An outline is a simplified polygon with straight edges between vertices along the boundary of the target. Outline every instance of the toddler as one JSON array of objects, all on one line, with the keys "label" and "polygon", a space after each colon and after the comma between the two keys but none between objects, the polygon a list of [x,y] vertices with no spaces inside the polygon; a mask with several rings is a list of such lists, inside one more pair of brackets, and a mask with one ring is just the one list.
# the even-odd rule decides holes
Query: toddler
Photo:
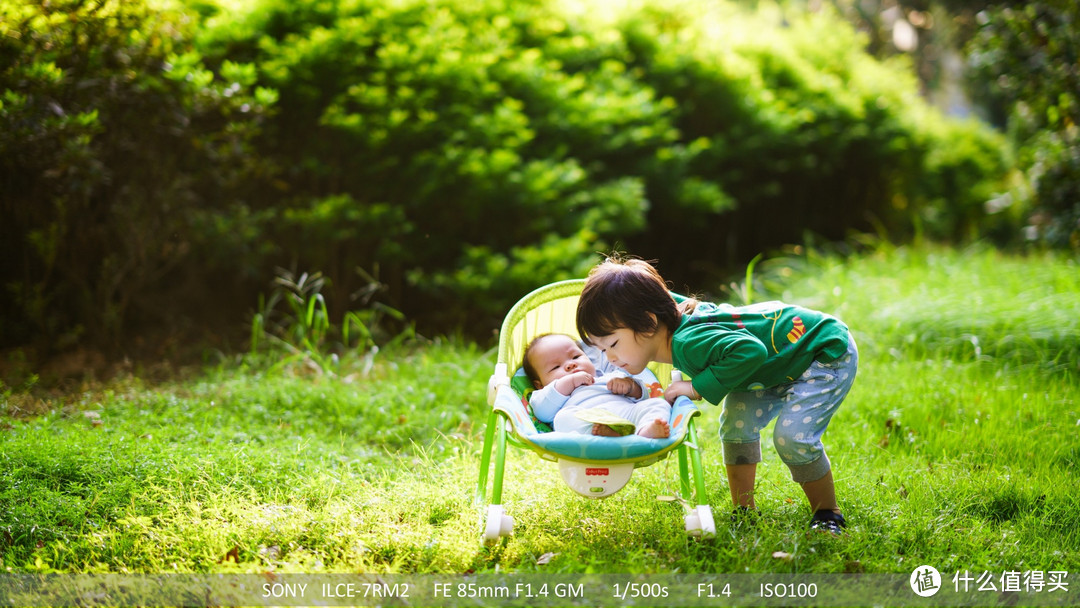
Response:
[{"label": "toddler", "polygon": [[735,508],[734,518],[757,513],[753,495],[757,463],[762,460],[758,433],[774,420],[773,441],[779,456],[808,498],[813,515],[809,526],[839,535],[846,522],[836,502],[832,468],[820,438],[853,384],[859,359],[855,343],[846,325],[828,314],[775,301],[741,307],[703,302],[671,294],[654,266],[642,260],[609,259],[591,270],[579,301],[577,316],[578,333],[589,343],[601,349],[612,364],[633,374],[652,361],[672,364],[692,379],[672,383],[665,392],[669,402],[682,395],[716,404],[725,402],[720,422],[724,461]]}]

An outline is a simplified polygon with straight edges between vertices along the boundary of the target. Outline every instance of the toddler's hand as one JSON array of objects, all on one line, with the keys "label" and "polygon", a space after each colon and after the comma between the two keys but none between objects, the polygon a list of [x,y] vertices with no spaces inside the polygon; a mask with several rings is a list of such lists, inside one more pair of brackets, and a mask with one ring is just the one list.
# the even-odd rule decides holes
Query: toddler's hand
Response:
[{"label": "toddler's hand", "polygon": [[701,396],[694,389],[690,381],[677,381],[672,383],[665,389],[665,398],[668,402],[673,404],[677,397],[681,396],[685,396],[693,400],[700,400]]}]

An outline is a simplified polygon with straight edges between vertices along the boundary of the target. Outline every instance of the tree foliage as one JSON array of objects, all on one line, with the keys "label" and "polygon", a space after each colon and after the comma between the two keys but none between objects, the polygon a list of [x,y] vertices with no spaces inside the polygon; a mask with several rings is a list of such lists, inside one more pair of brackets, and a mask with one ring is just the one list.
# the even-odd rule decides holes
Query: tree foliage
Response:
[{"label": "tree foliage", "polygon": [[[559,12],[550,1],[334,3],[262,0],[241,18],[222,17],[199,45],[209,57],[259,64],[260,82],[281,92],[280,110],[261,149],[284,168],[282,196],[264,203],[273,210],[272,243],[329,276],[341,311],[358,278],[351,268],[379,269],[395,305],[412,317],[437,318],[441,326],[495,326],[511,299],[546,281],[582,274],[598,252],[618,245],[645,255],[716,271],[811,232],[842,239],[849,229],[886,225],[900,238],[919,224],[939,237],[962,237],[979,220],[1005,166],[1001,140],[980,124],[943,119],[923,102],[905,63],[879,63],[861,51],[863,40],[831,13],[809,16],[782,27],[762,17],[732,9],[703,17],[676,6],[649,5],[608,20]],[[672,276],[694,280],[693,274],[671,270]]]},{"label": "tree foliage", "polygon": [[969,48],[977,85],[990,101],[1003,109],[1010,135],[1018,143],[1020,165],[1030,180],[1034,212],[1030,219],[1029,238],[1080,251],[1080,29],[1080,5],[1066,0],[1043,0],[1013,7],[996,7],[981,14],[982,26]]},{"label": "tree foliage", "polygon": [[0,211],[0,259],[4,260],[0,306],[0,341],[17,343],[44,336],[59,348],[81,341],[114,345],[133,324],[168,321],[191,285],[211,279],[198,275],[206,243],[195,227],[202,218],[229,204],[229,195],[256,170],[250,143],[263,114],[273,105],[274,93],[254,88],[254,69],[229,61],[212,73],[203,66],[190,41],[191,22],[181,13],[157,13],[138,1],[110,2],[1,0],[0,5]]},{"label": "tree foliage", "polygon": [[667,277],[692,283],[813,232],[831,238],[874,227],[902,239],[918,227],[936,236],[959,239],[980,224],[1006,164],[1002,139],[980,124],[950,120],[928,108],[904,60],[876,61],[861,50],[865,40],[830,11],[784,22],[724,5],[704,15],[676,5],[646,3],[607,19],[566,12],[548,0],[254,0],[246,10],[228,11],[200,2],[197,13],[152,11],[140,2],[0,2],[4,9],[1,55],[0,177],[5,185],[4,253],[17,262],[2,272],[8,294],[0,340],[14,342],[35,335],[99,338],[185,315],[196,322],[250,308],[278,267],[321,274],[326,309],[338,324],[351,308],[382,302],[418,322],[420,331],[491,330],[516,298],[539,284],[584,273],[599,252],[617,247],[663,261]]}]

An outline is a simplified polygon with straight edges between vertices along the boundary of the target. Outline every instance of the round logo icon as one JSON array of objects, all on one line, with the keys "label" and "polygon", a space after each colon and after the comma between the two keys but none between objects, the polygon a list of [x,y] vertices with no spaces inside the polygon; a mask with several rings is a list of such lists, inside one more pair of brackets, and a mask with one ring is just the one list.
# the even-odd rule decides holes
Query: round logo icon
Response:
[{"label": "round logo icon", "polygon": [[934,595],[940,590],[941,584],[941,578],[940,574],[934,567],[924,565],[916,568],[912,573],[909,579],[910,586],[915,593],[922,597],[929,597]]}]

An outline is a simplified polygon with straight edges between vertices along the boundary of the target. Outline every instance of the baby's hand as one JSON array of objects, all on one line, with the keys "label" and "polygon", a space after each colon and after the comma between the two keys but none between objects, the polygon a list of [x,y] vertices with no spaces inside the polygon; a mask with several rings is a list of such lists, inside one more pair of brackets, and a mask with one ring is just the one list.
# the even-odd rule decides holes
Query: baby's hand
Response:
[{"label": "baby's hand", "polygon": [[668,402],[673,404],[678,396],[686,396],[692,400],[700,400],[701,396],[694,389],[690,381],[677,381],[670,384],[665,391],[664,397]]},{"label": "baby's hand", "polygon": [[639,384],[629,377],[618,376],[607,381],[608,388],[613,394],[620,395],[626,395],[635,398],[641,398],[641,389]]},{"label": "baby's hand", "polygon": [[579,371],[562,377],[556,380],[556,390],[563,395],[567,395],[572,394],[573,390],[580,386],[593,384],[595,380],[594,376],[584,371]]}]

